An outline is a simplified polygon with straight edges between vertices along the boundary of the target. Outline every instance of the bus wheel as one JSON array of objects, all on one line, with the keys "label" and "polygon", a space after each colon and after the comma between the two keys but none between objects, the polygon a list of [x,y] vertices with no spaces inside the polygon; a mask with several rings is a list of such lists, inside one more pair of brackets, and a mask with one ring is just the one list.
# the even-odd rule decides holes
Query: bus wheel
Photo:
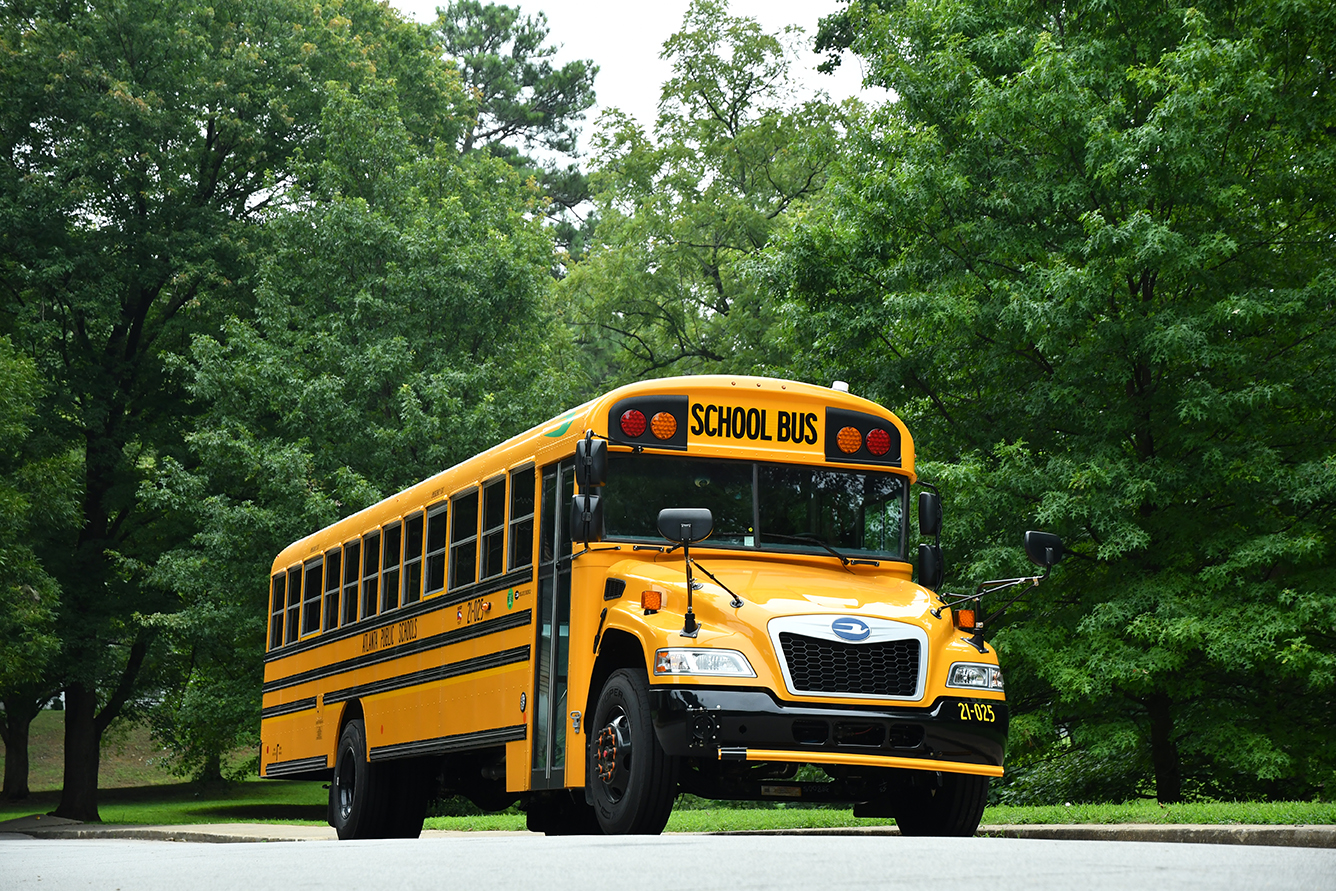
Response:
[{"label": "bus wheel", "polygon": [[379,778],[366,758],[365,730],[361,719],[354,719],[347,724],[340,738],[336,756],[333,780],[330,785],[329,819],[340,839],[360,839],[380,837],[383,833],[384,811],[384,795]]},{"label": "bus wheel", "polygon": [[612,673],[601,691],[589,730],[587,753],[587,782],[599,824],[606,834],[659,834],[667,823],[676,793],[677,761],[662,750],[652,725],[647,681],[640,672],[623,669]]},{"label": "bus wheel", "polygon": [[949,773],[940,774],[940,786],[914,787],[896,798],[894,807],[895,819],[902,836],[948,836],[965,837],[972,836],[977,829],[986,803],[989,781],[989,777]]}]

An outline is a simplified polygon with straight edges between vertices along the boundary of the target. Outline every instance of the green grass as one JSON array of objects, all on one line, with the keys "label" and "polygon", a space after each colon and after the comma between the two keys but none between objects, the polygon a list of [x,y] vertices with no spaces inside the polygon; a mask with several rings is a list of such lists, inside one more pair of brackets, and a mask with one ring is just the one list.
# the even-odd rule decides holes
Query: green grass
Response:
[{"label": "green grass", "polygon": [[[238,783],[195,784],[189,783],[99,790],[99,812],[104,824],[184,824],[254,822],[325,824],[327,792],[320,783],[257,780]],[[0,821],[53,811],[60,800],[58,791],[43,791],[17,802],[0,801]]]}]

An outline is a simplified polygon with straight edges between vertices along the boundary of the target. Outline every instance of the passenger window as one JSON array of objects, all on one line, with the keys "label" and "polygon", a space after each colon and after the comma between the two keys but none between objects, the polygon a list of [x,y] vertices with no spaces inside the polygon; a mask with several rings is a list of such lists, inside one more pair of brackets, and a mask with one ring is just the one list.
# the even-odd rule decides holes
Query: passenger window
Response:
[{"label": "passenger window", "polygon": [[399,607],[400,558],[400,550],[402,539],[402,526],[398,522],[383,528],[383,557],[381,587],[381,600],[380,607],[382,612]]},{"label": "passenger window", "polygon": [[377,614],[377,600],[380,551],[380,535],[378,531],[363,536],[363,572],[361,606],[361,618],[364,620]]},{"label": "passenger window", "polygon": [[288,570],[285,643],[293,643],[298,639],[301,598],[302,571],[301,566]]},{"label": "passenger window", "polygon": [[504,550],[505,516],[505,479],[501,478],[486,484],[483,490],[482,577],[488,578],[502,574],[504,570]]},{"label": "passenger window", "polygon": [[510,479],[509,566],[511,570],[532,565],[533,559],[534,499],[535,472],[533,466],[512,472]]},{"label": "passenger window", "polygon": [[302,611],[302,636],[319,631],[321,616],[320,608],[322,591],[323,559],[318,559],[306,565],[305,569],[304,592]]},{"label": "passenger window", "polygon": [[448,507],[443,503],[428,508],[426,536],[426,594],[430,595],[445,589],[445,569]]},{"label": "passenger window", "polygon": [[340,548],[335,548],[326,553],[325,560],[325,581],[324,630],[328,631],[337,628],[339,623],[339,599],[341,588],[341,568],[342,552]]},{"label": "passenger window", "polygon": [[342,624],[346,625],[357,621],[358,595],[358,588],[360,564],[361,544],[360,540],[355,540],[345,545],[344,550]]},{"label": "passenger window", "polygon": [[452,503],[452,522],[450,552],[450,589],[457,588],[477,581],[478,533],[478,491],[474,491],[456,498]]},{"label": "passenger window", "polygon": [[271,614],[269,647],[272,651],[283,644],[283,624],[286,590],[286,573],[280,573],[272,576],[271,605]]},{"label": "passenger window", "polygon": [[423,528],[423,515],[418,513],[406,518],[405,525],[403,579],[403,596],[402,601],[405,605],[419,601],[422,593]]}]

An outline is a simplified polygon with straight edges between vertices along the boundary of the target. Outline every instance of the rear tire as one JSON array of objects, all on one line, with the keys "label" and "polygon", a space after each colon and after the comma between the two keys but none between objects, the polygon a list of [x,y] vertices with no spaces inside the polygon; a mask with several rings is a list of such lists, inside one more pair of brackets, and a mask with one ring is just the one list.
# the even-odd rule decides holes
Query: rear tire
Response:
[{"label": "rear tire", "polygon": [[604,684],[589,728],[586,781],[599,825],[605,834],[660,834],[667,823],[677,791],[677,760],[664,753],[653,727],[649,705],[648,683],[642,672],[623,669],[613,673]]},{"label": "rear tire", "polygon": [[385,784],[381,781],[381,772],[367,760],[364,724],[360,719],[354,719],[346,725],[341,735],[337,749],[333,780],[330,785],[328,816],[340,839],[360,839],[384,837],[386,818],[386,805]]},{"label": "rear tire", "polygon": [[376,766],[387,789],[388,805],[383,837],[394,838],[418,838],[421,833],[428,804],[434,790],[434,776],[427,773],[423,766],[413,761],[393,761]]},{"label": "rear tire", "polygon": [[902,836],[932,836],[965,837],[972,836],[977,829],[986,803],[989,784],[989,777],[950,773],[938,774],[941,783],[907,790],[895,799],[894,809],[895,820]]}]

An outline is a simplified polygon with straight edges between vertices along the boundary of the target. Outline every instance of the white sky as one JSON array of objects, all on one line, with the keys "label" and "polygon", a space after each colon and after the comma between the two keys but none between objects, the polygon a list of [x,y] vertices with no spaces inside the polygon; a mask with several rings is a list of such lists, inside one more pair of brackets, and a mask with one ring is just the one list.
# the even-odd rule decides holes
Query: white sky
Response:
[{"label": "white sky", "polygon": [[[581,146],[586,148],[600,109],[616,106],[636,117],[649,130],[655,121],[660,88],[671,74],[669,65],[659,58],[663,42],[680,27],[689,0],[659,0],[645,3],[622,0],[494,0],[505,5],[518,6],[524,14],[546,13],[550,31],[547,43],[561,47],[554,61],[558,65],[577,59],[591,59],[601,68],[594,83],[599,105],[588,113],[581,129]],[[834,75],[823,75],[814,69],[823,60],[809,50],[816,32],[818,19],[844,6],[839,0],[730,0],[730,15],[756,18],[766,32],[775,33],[790,23],[804,28],[807,50],[791,70],[808,91],[823,90],[837,101],[858,94],[871,104],[882,102],[888,94],[882,90],[862,90],[859,59],[848,56]],[[392,5],[419,22],[435,21],[437,5],[445,5],[445,0],[390,0]]]}]

